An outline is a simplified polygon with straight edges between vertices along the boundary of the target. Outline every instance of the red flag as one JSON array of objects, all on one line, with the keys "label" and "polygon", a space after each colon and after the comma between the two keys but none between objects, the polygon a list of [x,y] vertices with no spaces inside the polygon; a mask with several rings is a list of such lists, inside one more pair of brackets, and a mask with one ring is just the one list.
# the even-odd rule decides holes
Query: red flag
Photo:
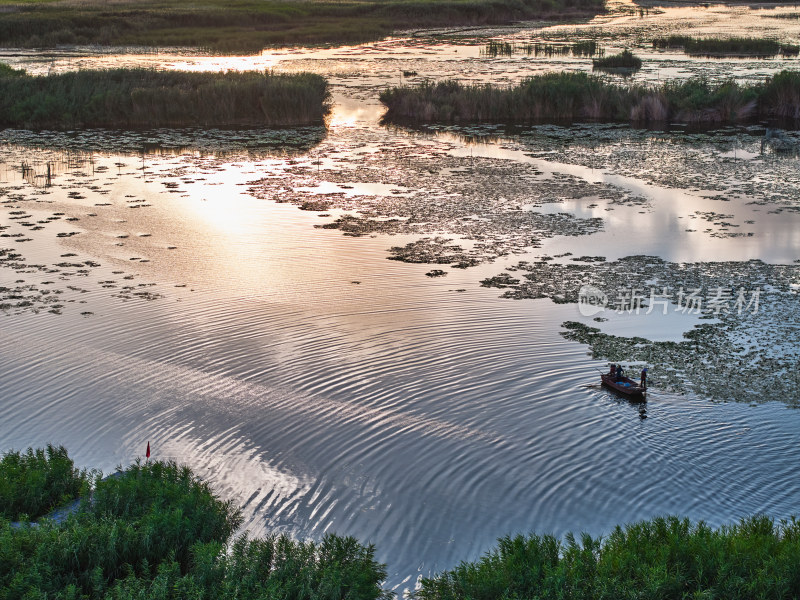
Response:
[{"label": "red flag", "polygon": [[146,457],[148,460],[151,454],[149,441],[147,442]]}]

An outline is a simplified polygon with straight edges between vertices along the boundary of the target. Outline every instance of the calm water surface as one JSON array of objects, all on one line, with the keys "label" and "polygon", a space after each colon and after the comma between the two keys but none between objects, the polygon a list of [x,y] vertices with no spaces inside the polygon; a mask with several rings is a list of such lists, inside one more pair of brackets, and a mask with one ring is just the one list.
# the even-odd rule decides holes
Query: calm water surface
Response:
[{"label": "calm water surface", "polygon": [[[501,535],[533,531],[606,533],[616,524],[673,512],[719,525],[758,511],[781,519],[797,512],[800,415],[774,397],[754,406],[654,391],[643,408],[616,398],[597,386],[599,363],[587,356],[587,348],[560,337],[560,323],[581,318],[575,305],[503,300],[477,283],[521,259],[566,252],[609,257],[651,253],[669,260],[762,260],[784,264],[800,258],[796,193],[791,191],[799,160],[760,155],[757,133],[730,132],[730,143],[628,132],[614,141],[598,126],[610,159],[597,167],[562,153],[543,157],[535,141],[499,135],[473,145],[455,133],[415,133],[381,128],[376,93],[414,65],[420,76],[462,74],[474,80],[513,80],[536,70],[586,67],[579,59],[487,58],[479,53],[486,39],[434,41],[407,38],[356,48],[263,53],[260,57],[231,58],[160,55],[101,56],[79,52],[47,58],[18,53],[7,59],[36,71],[121,63],[214,69],[264,67],[325,72],[332,78],[336,103],[328,134],[308,134],[300,149],[253,152],[260,144],[246,133],[209,140],[204,132],[182,132],[173,152],[152,149],[175,134],[54,133],[3,132],[0,224],[31,239],[4,238],[0,247],[14,247],[31,265],[90,260],[95,266],[48,271],[0,268],[0,287],[20,281],[62,291],[63,314],[23,312],[0,318],[0,444],[5,448],[64,443],[80,465],[110,470],[141,455],[149,439],[156,458],[173,458],[190,465],[223,495],[242,504],[250,532],[284,531],[305,539],[333,531],[375,543],[393,589],[412,588],[416,578],[481,555]],[[429,157],[432,170],[445,157],[461,167],[446,175],[486,186],[496,168],[546,182],[564,175],[611,194],[536,205],[531,210],[603,218],[603,230],[591,235],[549,237],[536,247],[440,278],[424,277],[433,266],[387,261],[387,248],[418,239],[421,235],[346,237],[340,231],[314,228],[349,210],[334,203],[327,216],[273,201],[283,194],[314,197],[331,193],[354,210],[406,195],[451,193],[444,175],[434,189],[404,157]],[[698,27],[718,31],[731,22],[778,28],[785,39],[797,39],[797,20],[761,18],[741,9],[678,9],[641,18],[621,11],[578,29],[586,35],[602,26],[611,46],[690,16]],[[758,77],[798,61],[705,61],[642,50],[654,62],[639,77],[649,79],[699,70],[717,76]],[[699,321],[688,317],[661,320],[641,316],[604,325],[655,339],[677,339]],[[675,173],[674,186],[652,175],[641,160],[615,161],[616,147],[642,143]],[[486,32],[502,39],[542,39],[575,34],[574,26]],[[703,164],[722,169],[726,199],[686,178]],[[730,238],[717,220],[698,228],[684,222],[715,209],[753,235]],[[751,169],[763,173],[762,181],[748,188],[729,174]],[[361,169],[382,152],[383,175],[367,179]],[[44,229],[22,228],[18,210]],[[643,198],[621,206],[613,202],[622,193]],[[57,212],[79,221],[46,221]],[[447,236],[448,219],[434,223]]]}]

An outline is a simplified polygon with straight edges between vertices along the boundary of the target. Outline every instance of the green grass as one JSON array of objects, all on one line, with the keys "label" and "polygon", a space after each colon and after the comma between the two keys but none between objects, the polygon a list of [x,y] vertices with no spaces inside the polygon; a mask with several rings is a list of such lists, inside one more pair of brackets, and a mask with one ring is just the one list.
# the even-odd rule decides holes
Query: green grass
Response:
[{"label": "green grass", "polygon": [[189,469],[170,462],[135,462],[122,475],[97,482],[93,504],[84,503],[81,510],[60,526],[49,520],[36,527],[11,528],[8,522],[0,518],[0,600],[59,598],[65,599],[142,600],[224,599],[255,600],[377,599],[388,595],[379,587],[386,574],[383,565],[374,562],[374,547],[361,545],[354,538],[326,535],[320,543],[295,541],[285,536],[270,536],[263,540],[232,536],[243,520],[237,507],[218,499],[207,484],[198,479]]},{"label": "green grass", "polygon": [[91,70],[43,76],[7,75],[0,69],[0,125],[35,129],[44,128],[96,127],[133,128],[201,126],[213,127],[310,125],[322,123],[328,110],[328,84],[324,78],[313,73],[277,74],[258,72],[206,73],[136,69]]},{"label": "green grass", "polygon": [[775,39],[753,38],[694,38],[687,36],[672,36],[653,39],[653,48],[683,48],[686,54],[694,56],[701,56],[712,57],[716,56],[769,57],[775,56],[780,53],[788,55],[797,54],[795,50],[796,46],[789,44],[782,44]]},{"label": "green grass", "polygon": [[695,524],[677,517],[660,517],[618,528],[605,538],[594,538],[583,533],[578,540],[570,533],[563,543],[550,535],[505,537],[499,540],[496,548],[477,561],[462,563],[456,568],[423,580],[414,597],[419,600],[485,600],[516,599],[609,600],[632,599],[642,600],[697,599],[716,600],[787,599],[800,597],[800,523],[793,518],[777,524],[764,515],[742,519],[737,525],[714,529],[701,522]]},{"label": "green grass", "polygon": [[640,69],[642,65],[641,59],[632,54],[627,48],[622,53],[593,59],[593,69],[598,70],[610,71],[621,70],[627,70],[631,71]]},{"label": "green grass", "polygon": [[452,81],[435,83],[425,82],[413,87],[398,87],[385,90],[379,98],[389,108],[384,118],[385,122],[451,123],[488,122],[519,123],[586,120],[647,122],[721,123],[738,122],[758,117],[800,119],[800,72],[782,71],[762,84],[747,86],[730,81],[714,85],[703,79],[669,82],[656,86],[615,84],[585,73],[552,73],[531,77],[512,87],[485,85],[466,85]]},{"label": "green grass", "polygon": [[85,470],[76,469],[65,448],[49,445],[43,449],[29,449],[25,452],[13,451],[6,452],[0,460],[0,518],[16,521],[26,517],[34,520],[48,513],[54,508],[77,497],[89,485],[89,478]]},{"label": "green grass", "polygon": [[205,0],[195,3],[158,0],[137,2],[126,0],[113,4],[92,0],[77,4],[65,1],[19,3],[2,0],[0,6],[7,5],[9,9],[0,20],[0,45],[8,47],[49,47],[66,44],[96,44],[120,46],[194,46],[225,53],[254,52],[271,45],[338,42],[342,43],[368,41],[382,38],[396,30],[416,27],[481,25],[542,17],[553,18],[571,18],[596,14],[603,10],[603,0],[314,0],[304,2],[285,0],[242,0],[232,3],[221,0]]}]

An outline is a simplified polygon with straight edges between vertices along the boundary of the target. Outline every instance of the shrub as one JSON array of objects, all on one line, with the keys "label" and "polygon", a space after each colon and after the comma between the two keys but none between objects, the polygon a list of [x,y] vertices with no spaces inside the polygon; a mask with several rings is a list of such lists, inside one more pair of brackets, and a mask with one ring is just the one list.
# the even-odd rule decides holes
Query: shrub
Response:
[{"label": "shrub", "polygon": [[758,598],[797,598],[800,593],[800,523],[795,518],[776,524],[768,517],[759,515],[742,519],[737,525],[712,529],[702,522],[695,524],[677,517],[660,517],[617,528],[604,540],[583,534],[579,542],[570,533],[563,544],[551,536],[523,536],[501,538],[496,548],[474,562],[461,564],[456,568],[423,580],[414,596],[420,600],[442,600],[514,598],[538,599],[561,598],[567,600],[715,598],[730,600]]},{"label": "shrub", "polygon": [[81,598],[110,600],[147,599],[182,600],[186,598],[255,600],[292,598],[298,600],[346,599],[367,600],[391,596],[380,588],[386,569],[374,560],[374,547],[361,545],[355,538],[326,535],[320,543],[300,542],[285,536],[270,536],[262,540],[231,537],[241,523],[241,513],[229,502],[222,502],[189,469],[170,462],[136,462],[126,471],[98,482],[91,503],[87,498],[79,512],[60,525],[52,521],[16,528],[0,518],[0,600],[15,600],[21,598]]},{"label": "shrub", "polygon": [[637,70],[641,68],[642,64],[641,59],[632,54],[627,48],[622,53],[615,55],[593,59],[593,68],[597,70]]},{"label": "shrub", "polygon": [[36,519],[46,514],[59,505],[76,498],[87,486],[89,482],[87,472],[76,469],[64,446],[56,447],[48,444],[44,449],[29,449],[25,452],[11,451],[4,454],[0,460],[0,517],[14,521],[18,520],[24,515],[31,519]]}]

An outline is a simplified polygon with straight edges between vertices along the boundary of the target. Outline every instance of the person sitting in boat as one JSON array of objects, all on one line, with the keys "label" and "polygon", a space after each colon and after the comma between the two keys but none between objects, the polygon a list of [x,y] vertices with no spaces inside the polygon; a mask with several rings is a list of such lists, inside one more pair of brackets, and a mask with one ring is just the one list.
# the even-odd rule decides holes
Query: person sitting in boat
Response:
[{"label": "person sitting in boat", "polygon": [[610,370],[608,374],[611,378],[615,377],[616,373],[616,365],[613,363],[611,363],[610,366]]},{"label": "person sitting in boat", "polygon": [[621,382],[624,375],[624,371],[621,364],[618,364],[616,367],[615,378],[617,382]]},{"label": "person sitting in boat", "polygon": [[647,387],[646,383],[647,377],[647,368],[646,366],[642,368],[640,380],[640,385],[643,389]]}]

